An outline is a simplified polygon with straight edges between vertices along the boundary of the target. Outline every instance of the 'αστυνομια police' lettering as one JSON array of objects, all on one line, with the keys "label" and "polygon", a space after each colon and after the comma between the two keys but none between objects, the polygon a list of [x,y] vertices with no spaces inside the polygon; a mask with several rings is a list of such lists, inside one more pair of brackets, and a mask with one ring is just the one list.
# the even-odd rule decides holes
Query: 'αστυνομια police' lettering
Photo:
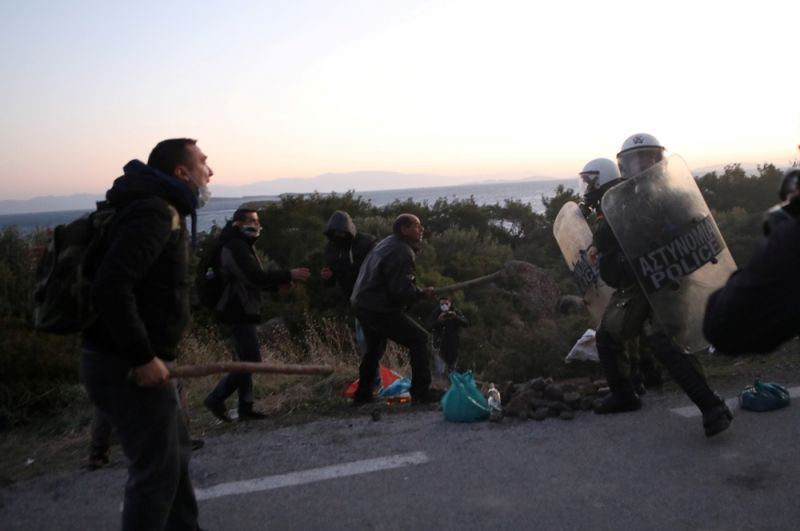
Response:
[{"label": "'\u03b1\u03c3\u03c4\u03c5\u03bd\u03bf\u03bc\u03b9\u03b1 police' lettering", "polygon": [[725,247],[724,243],[711,217],[707,216],[700,222],[692,226],[688,231],[669,242],[637,258],[633,262],[644,285],[644,289],[649,293],[653,292],[692,273],[711,261],[723,251]]}]

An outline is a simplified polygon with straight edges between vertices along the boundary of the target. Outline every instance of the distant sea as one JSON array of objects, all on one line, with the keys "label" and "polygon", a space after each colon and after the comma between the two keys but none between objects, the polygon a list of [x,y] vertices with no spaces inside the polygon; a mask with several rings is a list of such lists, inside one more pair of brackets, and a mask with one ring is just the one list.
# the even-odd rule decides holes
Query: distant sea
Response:
[{"label": "distant sea", "polygon": [[[474,198],[475,202],[481,205],[503,204],[508,198],[530,204],[534,212],[544,212],[542,197],[554,197],[556,188],[560,185],[574,189],[577,184],[576,179],[558,179],[554,180],[503,182],[420,188],[356,192],[355,195],[369,201],[376,206],[384,206],[396,200],[412,199],[417,202],[433,204],[439,198],[453,200]],[[88,210],[62,211],[7,215],[0,215],[0,230],[14,224],[22,235],[38,229],[45,229],[70,221],[90,211]],[[240,198],[212,198],[208,205],[198,211],[197,222],[197,232],[208,231],[214,223],[223,225],[240,205],[249,202],[278,201],[279,196],[255,196]]]}]

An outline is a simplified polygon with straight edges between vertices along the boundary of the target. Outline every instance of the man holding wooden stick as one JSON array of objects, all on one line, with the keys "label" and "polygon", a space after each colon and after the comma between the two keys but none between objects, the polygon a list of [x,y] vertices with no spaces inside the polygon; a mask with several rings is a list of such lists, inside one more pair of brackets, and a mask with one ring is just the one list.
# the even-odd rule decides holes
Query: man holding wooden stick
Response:
[{"label": "man holding wooden stick", "polygon": [[81,359],[81,377],[91,400],[117,432],[129,465],[122,515],[122,530],[163,529],[198,529],[198,509],[188,471],[191,448],[176,390],[165,361],[175,360],[177,346],[189,323],[189,296],[187,276],[188,236],[184,220],[186,216],[196,217],[196,210],[208,199],[207,186],[213,173],[194,139],[181,138],[162,141],[152,151],[146,164],[136,160],[130,161],[105,197],[116,212],[103,242],[104,252],[94,275],[91,296],[99,318],[83,332]]},{"label": "man holding wooden stick", "polygon": [[359,369],[359,384],[354,397],[355,405],[373,401],[372,382],[382,354],[381,345],[387,338],[409,349],[412,374],[411,395],[413,403],[438,402],[442,394],[430,388],[431,376],[429,364],[428,333],[423,327],[403,312],[404,308],[424,297],[434,298],[434,287],[418,288],[415,281],[415,255],[423,236],[424,230],[419,218],[412,214],[402,214],[394,221],[392,234],[377,244],[364,261],[354,287],[351,299],[357,318],[363,327],[366,341],[366,347]]}]

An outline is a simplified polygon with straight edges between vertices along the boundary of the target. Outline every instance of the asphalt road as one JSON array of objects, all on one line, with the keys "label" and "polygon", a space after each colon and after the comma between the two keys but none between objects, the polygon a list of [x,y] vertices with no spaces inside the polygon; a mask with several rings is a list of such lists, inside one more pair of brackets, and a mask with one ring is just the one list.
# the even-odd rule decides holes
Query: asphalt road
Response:
[{"label": "asphalt road", "polygon": [[[250,430],[206,440],[206,447],[193,455],[192,473],[199,500],[203,529],[399,530],[526,529],[800,530],[799,481],[800,406],[767,413],[738,411],[729,431],[707,440],[699,419],[683,394],[647,394],[645,407],[639,412],[610,416],[581,413],[573,420],[513,421],[456,425],[445,421],[440,411],[399,412],[390,409],[374,422],[368,408],[357,418],[328,420],[271,431]],[[37,478],[0,489],[0,528],[5,529],[117,529],[126,471],[121,463],[112,468],[93,472],[77,470]],[[726,389],[725,398],[734,398],[737,389]]]}]

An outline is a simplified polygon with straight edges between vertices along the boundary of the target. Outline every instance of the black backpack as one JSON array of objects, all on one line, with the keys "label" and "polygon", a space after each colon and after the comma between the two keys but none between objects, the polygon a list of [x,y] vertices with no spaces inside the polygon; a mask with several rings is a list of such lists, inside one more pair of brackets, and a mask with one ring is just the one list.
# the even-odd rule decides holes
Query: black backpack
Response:
[{"label": "black backpack", "polygon": [[91,282],[104,250],[104,237],[117,211],[106,202],[97,202],[97,209],[69,223],[56,226],[35,273],[33,292],[33,324],[35,329],[53,334],[70,334],[82,331],[96,319],[96,313],[91,302],[90,292]]},{"label": "black backpack", "polygon": [[208,249],[201,253],[196,272],[195,284],[200,304],[212,310],[215,310],[222,296],[225,286],[221,268],[221,256],[223,247],[223,243],[218,240],[213,242]]}]

